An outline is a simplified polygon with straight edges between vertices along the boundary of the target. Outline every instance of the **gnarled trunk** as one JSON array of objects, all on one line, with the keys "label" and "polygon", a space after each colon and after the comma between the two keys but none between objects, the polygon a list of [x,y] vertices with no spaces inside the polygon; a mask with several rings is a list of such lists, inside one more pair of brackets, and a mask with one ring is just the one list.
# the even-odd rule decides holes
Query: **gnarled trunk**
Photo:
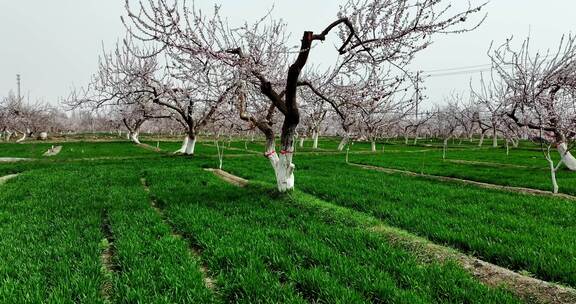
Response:
[{"label": "gnarled trunk", "polygon": [[568,145],[563,142],[557,145],[557,149],[559,153],[562,158],[563,162],[569,170],[574,171],[576,171],[576,159],[568,150]]}]

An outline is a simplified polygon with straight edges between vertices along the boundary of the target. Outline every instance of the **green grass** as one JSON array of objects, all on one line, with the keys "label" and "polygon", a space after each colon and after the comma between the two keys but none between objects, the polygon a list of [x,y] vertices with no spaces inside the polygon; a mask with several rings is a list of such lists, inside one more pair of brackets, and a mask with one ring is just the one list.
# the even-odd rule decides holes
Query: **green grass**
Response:
[{"label": "green grass", "polygon": [[[523,195],[360,169],[344,164],[344,153],[335,153],[338,139],[321,139],[319,152],[296,154],[296,192],[289,196],[277,195],[273,187],[274,177],[268,161],[261,155],[263,141],[249,142],[233,141],[224,161],[225,170],[259,182],[244,189],[228,185],[200,168],[217,166],[216,149],[211,142],[198,143],[196,157],[178,156],[146,150],[127,142],[66,142],[61,154],[50,159],[39,156],[52,144],[3,144],[0,151],[8,156],[41,158],[33,162],[0,164],[0,175],[24,172],[0,188],[0,302],[98,303],[106,301],[100,290],[105,281],[112,285],[110,301],[114,303],[267,303],[290,302],[360,303],[369,302],[406,303],[517,303],[516,299],[504,290],[485,288],[456,264],[426,263],[404,249],[390,245],[384,236],[369,231],[369,227],[382,222],[512,269],[531,273],[540,278],[576,287],[576,204],[560,199]],[[474,150],[474,143],[453,144],[447,154],[453,159],[492,162],[529,167],[523,168],[442,162],[438,142],[429,141],[410,146],[391,140],[377,146],[385,152],[369,153],[370,143],[355,143],[351,148],[351,161],[371,164],[449,176],[457,172],[493,183],[512,183],[537,186],[540,180],[536,173],[544,170],[535,147],[524,143],[507,157],[502,149]],[[109,222],[113,237],[115,273],[103,272],[100,257],[105,237],[102,227],[105,220]],[[202,280],[201,265],[206,265],[210,276],[216,279],[216,293],[207,289]],[[167,152],[178,149],[181,142],[160,142],[160,148]],[[350,212],[336,213],[318,205],[339,205]],[[163,215],[158,214],[150,205],[150,196],[157,201]],[[567,172],[561,172],[560,185],[571,183]],[[145,193],[140,177],[146,177],[151,193]],[[296,151],[312,152],[310,139],[305,148]],[[190,253],[189,246],[197,249],[202,257]],[[185,239],[173,236],[175,230]]]},{"label": "green grass", "polygon": [[[488,149],[477,151],[448,151],[447,160],[443,160],[441,151],[432,151],[425,153],[395,153],[355,154],[350,156],[350,161],[357,163],[411,171],[413,172],[459,178],[508,186],[524,187],[551,191],[552,187],[548,165],[541,153],[536,151],[522,150],[512,150],[510,155],[506,156],[505,152],[500,149]],[[566,168],[561,168],[557,174],[558,182],[560,186],[560,192],[569,194],[576,195],[576,174]],[[481,163],[459,163],[460,160],[471,162],[483,162]]]},{"label": "green grass", "polygon": [[368,232],[366,228],[350,219],[333,217],[322,212],[298,196],[278,196],[269,186],[257,186],[241,189],[224,183],[209,173],[183,166],[173,166],[162,170],[147,170],[146,175],[153,196],[157,199],[176,229],[202,251],[208,267],[217,280],[219,292],[224,302],[255,303],[317,302],[334,303],[355,303],[378,302],[405,303],[504,303],[517,301],[503,291],[490,290],[477,284],[469,275],[453,264],[423,264],[404,251],[390,246],[379,236]]},{"label": "green grass", "polygon": [[115,262],[120,270],[112,275],[111,280],[113,288],[112,301],[116,303],[165,303],[186,302],[209,303],[212,295],[204,287],[196,260],[189,257],[186,243],[173,237],[170,229],[150,207],[145,192],[140,184],[137,166],[109,165],[91,166],[88,171],[85,164],[76,165],[70,164],[60,170],[52,168],[24,174],[2,186],[0,194],[0,257],[2,261],[0,268],[0,302],[7,303],[23,302],[38,303],[99,303],[105,301],[100,291],[102,284],[110,277],[103,273],[100,258],[102,241],[105,237],[101,228],[104,214],[108,214],[115,240],[114,245],[117,251]]},{"label": "green grass", "polygon": [[[50,173],[42,174],[25,174],[1,186],[0,197],[0,261],[0,303],[42,303],[101,302],[99,292],[103,279],[100,274],[100,251],[98,245],[102,237],[100,230],[100,213],[94,201],[86,199],[93,185],[85,180],[68,180],[68,172]],[[81,204],[70,204],[75,201]]]},{"label": "green grass", "polygon": [[[576,206],[574,202],[560,199],[503,192],[452,183],[446,183],[399,175],[393,175],[351,167],[332,157],[308,157],[301,155],[296,158],[297,167],[296,180],[297,188],[331,202],[376,216],[390,225],[401,228],[439,243],[457,248],[499,265],[520,271],[524,270],[544,279],[576,286]],[[273,173],[266,161],[229,160],[225,165],[226,169],[245,178],[274,182]]]},{"label": "green grass", "polygon": [[33,158],[42,157],[42,154],[46,152],[52,145],[47,143],[37,142],[32,143],[25,143],[21,144],[11,143],[0,143],[0,157],[25,158]]}]

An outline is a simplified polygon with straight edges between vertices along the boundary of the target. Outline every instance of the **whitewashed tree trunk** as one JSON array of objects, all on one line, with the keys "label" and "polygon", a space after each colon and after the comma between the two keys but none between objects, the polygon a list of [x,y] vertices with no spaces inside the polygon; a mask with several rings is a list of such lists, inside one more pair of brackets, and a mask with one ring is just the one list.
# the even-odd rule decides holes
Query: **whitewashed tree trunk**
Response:
[{"label": "whitewashed tree trunk", "polygon": [[493,148],[497,148],[498,146],[498,136],[496,127],[494,127],[493,130]]},{"label": "whitewashed tree trunk", "polygon": [[272,146],[267,149],[266,156],[269,160],[275,173],[278,188],[279,192],[285,192],[293,190],[295,181],[294,172],[295,166],[292,162],[293,155],[291,153],[287,153],[278,155]]},{"label": "whitewashed tree trunk", "polygon": [[313,149],[318,149],[319,132],[315,130],[314,132],[313,130]]},{"label": "whitewashed tree trunk", "polygon": [[576,171],[576,160],[572,154],[568,151],[568,147],[566,143],[561,143],[557,145],[557,149],[561,157],[563,162],[569,170],[574,171]]},{"label": "whitewashed tree trunk", "polygon": [[443,159],[446,159],[447,146],[448,144],[449,138],[445,138],[447,139],[444,139],[443,146]]},{"label": "whitewashed tree trunk", "polygon": [[558,193],[559,189],[559,188],[556,177],[556,168],[554,165],[554,163],[549,154],[548,155],[547,153],[546,158],[549,164],[550,169],[551,179],[553,187],[553,193]]},{"label": "whitewashed tree trunk", "polygon": [[409,144],[409,140],[408,136],[405,136],[405,145],[408,145]]},{"label": "whitewashed tree trunk", "polygon": [[9,131],[7,131],[6,135],[6,139],[4,139],[8,142],[9,142],[13,134],[13,132]]},{"label": "whitewashed tree trunk", "polygon": [[485,133],[483,132],[482,131],[481,136],[479,142],[478,147],[482,147],[484,142],[485,137]]},{"label": "whitewashed tree trunk", "polygon": [[219,165],[218,169],[222,170],[223,166],[223,159],[225,149],[223,144],[221,148],[218,140],[216,140],[216,144],[218,155],[219,161]]},{"label": "whitewashed tree trunk", "polygon": [[22,137],[17,140],[16,142],[19,143],[24,141],[27,137],[27,132],[22,132]]},{"label": "whitewashed tree trunk", "polygon": [[129,132],[129,139],[136,144],[140,145],[142,143],[139,140],[139,132]]},{"label": "whitewashed tree trunk", "polygon": [[304,143],[305,139],[304,137],[300,137],[299,142],[299,147],[302,148],[304,147]]},{"label": "whitewashed tree trunk", "polygon": [[338,151],[343,151],[345,147],[348,143],[349,137],[348,135],[345,135],[341,140],[338,146]]},{"label": "whitewashed tree trunk", "polygon": [[376,143],[373,139],[371,142],[371,150],[372,152],[376,152]]},{"label": "whitewashed tree trunk", "polygon": [[196,138],[192,138],[191,136],[186,136],[184,140],[181,148],[177,151],[175,153],[190,155],[193,155],[195,151]]}]

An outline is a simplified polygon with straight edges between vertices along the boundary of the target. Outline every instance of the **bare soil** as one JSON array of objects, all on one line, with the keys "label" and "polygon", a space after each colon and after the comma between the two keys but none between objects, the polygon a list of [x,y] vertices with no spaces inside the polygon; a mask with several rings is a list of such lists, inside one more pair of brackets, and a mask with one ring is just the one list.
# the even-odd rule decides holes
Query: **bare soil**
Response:
[{"label": "bare soil", "polygon": [[231,174],[225,171],[218,169],[204,169],[207,171],[212,172],[219,177],[227,182],[237,186],[240,187],[244,187],[248,185],[249,181],[240,177]]}]

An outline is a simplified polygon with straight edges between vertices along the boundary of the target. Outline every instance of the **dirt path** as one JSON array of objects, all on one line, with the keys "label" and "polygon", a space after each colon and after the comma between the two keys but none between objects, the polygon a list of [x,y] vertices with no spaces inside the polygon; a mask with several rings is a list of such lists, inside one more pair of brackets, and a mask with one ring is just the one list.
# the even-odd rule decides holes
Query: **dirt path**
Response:
[{"label": "dirt path", "polygon": [[[151,206],[160,217],[164,223],[166,225],[172,229],[172,236],[175,238],[180,239],[187,243],[189,247],[188,247],[191,257],[199,262],[199,269],[202,274],[203,278],[204,284],[208,289],[214,291],[216,285],[216,281],[210,276],[208,267],[202,262],[202,253],[201,249],[193,246],[180,234],[175,231],[169,223],[162,209],[157,206],[157,202],[149,194],[150,202]],[[147,182],[145,178],[141,178],[141,182],[143,186],[146,193],[150,194],[150,190]]]},{"label": "dirt path", "polygon": [[225,181],[231,184],[235,185],[239,187],[244,187],[248,185],[249,181],[240,177],[231,174],[225,171],[218,169],[205,169],[205,170],[213,173]]},{"label": "dirt path", "polygon": [[364,169],[371,170],[393,174],[401,174],[410,176],[421,177],[434,180],[451,182],[455,182],[477,186],[483,188],[496,190],[500,190],[525,194],[536,195],[551,196],[571,200],[576,200],[576,196],[561,193],[555,194],[553,192],[530,188],[506,186],[475,181],[450,177],[433,175],[416,173],[417,172],[381,167],[351,163],[349,165]]},{"label": "dirt path", "polygon": [[156,147],[152,146],[148,144],[141,143],[141,144],[136,145],[147,150],[153,151],[156,152],[161,152],[162,150]]},{"label": "dirt path", "polygon": [[114,258],[116,254],[116,248],[114,244],[115,240],[111,228],[110,221],[108,212],[105,209],[102,214],[102,223],[101,230],[104,237],[102,241],[102,251],[100,259],[102,266],[102,271],[104,278],[101,288],[101,294],[104,299],[108,302],[110,302],[113,295],[114,283],[112,278],[114,274],[119,271],[118,265],[114,264]]},{"label": "dirt path", "polygon": [[[435,244],[426,239],[414,235],[404,230],[385,225],[379,220],[367,214],[319,200],[317,197],[307,194],[303,195],[313,198],[310,203],[331,212],[336,216],[340,214],[348,217],[352,213],[355,219],[363,219],[367,223],[379,223],[366,228],[370,231],[383,236],[392,244],[405,249],[414,254],[424,262],[442,262],[455,261],[483,284],[493,287],[504,287],[529,303],[547,303],[572,304],[576,303],[576,290],[571,288],[529,277],[463,253],[451,248]],[[247,181],[230,173],[219,170],[220,174],[224,173],[228,177],[223,179],[234,184],[230,179]]]},{"label": "dirt path", "polygon": [[8,163],[24,161],[31,161],[35,159],[27,158],[21,158],[5,157],[1,157],[0,159],[0,163]]},{"label": "dirt path", "polygon": [[18,176],[20,174],[13,174],[9,175],[0,177],[0,185],[4,184],[5,183],[9,180],[14,178]]},{"label": "dirt path", "polygon": [[474,276],[478,280],[486,285],[493,287],[503,287],[507,288],[520,297],[530,303],[554,303],[563,304],[576,303],[576,290],[556,284],[526,276],[496,265],[459,252],[451,248],[438,245],[431,242],[425,239],[417,237],[405,231],[387,226],[383,224],[369,228],[371,231],[383,235],[392,243],[407,249],[415,253],[420,257],[432,261],[441,261],[445,262],[451,260],[455,261]]},{"label": "dirt path", "polygon": [[[225,150],[239,151],[246,152],[253,154],[263,154],[263,152],[260,152],[248,149],[244,149],[233,147],[226,147],[226,146],[224,143]],[[202,145],[216,148],[217,146],[214,144],[206,143],[202,143]]]},{"label": "dirt path", "polygon": [[450,162],[460,164],[475,164],[488,166],[497,167],[501,167],[522,168],[529,168],[538,169],[538,168],[520,165],[509,164],[501,163],[488,162],[476,161],[463,160],[455,159],[447,159],[446,162]]}]

